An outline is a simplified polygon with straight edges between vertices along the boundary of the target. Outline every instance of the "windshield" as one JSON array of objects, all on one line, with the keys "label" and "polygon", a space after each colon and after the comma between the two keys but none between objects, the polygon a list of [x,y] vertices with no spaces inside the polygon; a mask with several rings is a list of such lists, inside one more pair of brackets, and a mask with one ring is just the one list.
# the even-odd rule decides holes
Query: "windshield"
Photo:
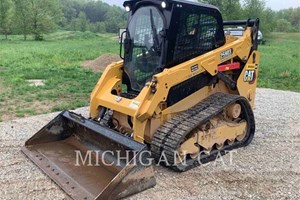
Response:
[{"label": "windshield", "polygon": [[135,12],[128,26],[127,38],[129,39],[129,45],[128,50],[125,54],[125,71],[129,77],[131,83],[131,87],[133,90],[140,91],[144,87],[146,82],[150,81],[152,77],[157,71],[160,64],[161,47],[161,39],[159,34],[163,29],[163,20],[159,12],[156,7],[151,6],[141,8]]}]

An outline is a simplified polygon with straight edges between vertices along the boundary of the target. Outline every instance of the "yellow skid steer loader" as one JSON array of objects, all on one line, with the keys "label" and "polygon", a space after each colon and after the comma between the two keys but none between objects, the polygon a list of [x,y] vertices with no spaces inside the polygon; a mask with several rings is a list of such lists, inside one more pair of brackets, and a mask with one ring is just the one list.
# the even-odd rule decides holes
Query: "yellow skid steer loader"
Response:
[{"label": "yellow skid steer loader", "polygon": [[[66,192],[72,199],[118,199],[137,193],[154,186],[155,182],[152,158],[158,163],[177,171],[185,171],[213,160],[231,150],[249,145],[253,138],[255,130],[253,110],[257,81],[260,56],[258,50],[258,40],[259,20],[233,21],[223,21],[218,8],[207,4],[175,0],[133,0],[124,2],[124,6],[129,15],[126,31],[122,32],[120,55],[123,60],[108,66],[91,94],[89,119],[68,111],[63,112],[25,143],[22,151]],[[224,34],[224,26],[245,26],[244,36],[238,38]]]}]

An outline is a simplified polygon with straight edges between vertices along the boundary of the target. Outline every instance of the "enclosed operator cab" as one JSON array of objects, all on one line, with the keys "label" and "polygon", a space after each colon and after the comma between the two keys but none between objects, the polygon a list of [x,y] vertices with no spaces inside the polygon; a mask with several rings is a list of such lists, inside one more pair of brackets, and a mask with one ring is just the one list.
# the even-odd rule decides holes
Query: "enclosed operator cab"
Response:
[{"label": "enclosed operator cab", "polygon": [[128,91],[139,92],[152,77],[153,75],[162,71],[166,68],[170,68],[176,65],[203,54],[211,51],[221,46],[225,43],[225,37],[223,29],[223,22],[222,17],[217,7],[202,3],[185,2],[173,0],[169,1],[164,1],[150,0],[148,1],[125,1],[124,6],[129,13],[128,27],[126,31],[126,38],[124,44],[124,75],[123,82],[127,85]]}]

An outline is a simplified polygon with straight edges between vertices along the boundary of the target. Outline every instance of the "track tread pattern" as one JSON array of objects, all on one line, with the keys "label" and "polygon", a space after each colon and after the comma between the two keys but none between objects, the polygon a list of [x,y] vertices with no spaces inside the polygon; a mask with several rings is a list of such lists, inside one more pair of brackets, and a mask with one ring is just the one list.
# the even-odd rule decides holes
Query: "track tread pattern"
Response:
[{"label": "track tread pattern", "polygon": [[[168,159],[168,163],[172,165],[167,167],[171,168],[176,171],[185,171],[193,168],[200,165],[216,159],[219,154],[224,155],[226,150],[230,150],[242,147],[248,145],[252,140],[254,135],[255,129],[254,117],[252,109],[247,100],[243,97],[237,95],[233,95],[222,93],[217,93],[210,96],[198,104],[191,108],[175,116],[160,127],[154,135],[151,145],[151,149],[152,155],[157,162],[160,158],[163,151]],[[229,105],[234,102],[238,102],[242,105],[243,112],[247,119],[247,121],[250,126],[248,126],[248,131],[247,135],[244,140],[237,142],[230,146],[226,146],[219,152],[213,152],[209,155],[199,159],[201,161],[195,159],[193,160],[191,159],[187,161],[187,165],[177,164],[174,163],[174,152],[176,152],[180,145],[188,134],[197,127],[205,123],[210,119],[214,117],[220,113]]]}]

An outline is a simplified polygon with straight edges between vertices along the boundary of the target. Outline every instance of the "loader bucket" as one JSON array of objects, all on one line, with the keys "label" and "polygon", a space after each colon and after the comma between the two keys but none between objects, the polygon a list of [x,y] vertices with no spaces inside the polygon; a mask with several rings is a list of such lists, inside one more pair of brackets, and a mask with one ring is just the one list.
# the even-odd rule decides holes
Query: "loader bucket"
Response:
[{"label": "loader bucket", "polygon": [[68,195],[74,199],[119,199],[139,192],[154,186],[156,184],[152,162],[146,145],[137,142],[123,135],[101,126],[74,113],[66,111],[63,112],[26,142],[22,150],[27,156],[65,191]]}]

